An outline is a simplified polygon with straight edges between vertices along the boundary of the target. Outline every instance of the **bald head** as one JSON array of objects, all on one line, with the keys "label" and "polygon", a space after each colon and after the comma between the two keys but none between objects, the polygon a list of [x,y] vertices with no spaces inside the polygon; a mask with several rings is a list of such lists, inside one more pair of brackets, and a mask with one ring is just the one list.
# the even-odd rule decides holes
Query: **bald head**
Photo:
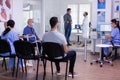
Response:
[{"label": "bald head", "polygon": [[28,19],[28,24],[31,28],[33,25],[33,19]]}]

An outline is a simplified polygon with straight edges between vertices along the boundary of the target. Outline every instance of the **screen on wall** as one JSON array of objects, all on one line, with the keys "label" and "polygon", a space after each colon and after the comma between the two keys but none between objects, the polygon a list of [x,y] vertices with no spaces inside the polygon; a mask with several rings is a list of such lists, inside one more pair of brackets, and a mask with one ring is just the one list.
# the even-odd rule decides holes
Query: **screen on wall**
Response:
[{"label": "screen on wall", "polygon": [[99,24],[97,27],[97,31],[107,32],[108,31],[112,31],[112,28],[110,24]]}]

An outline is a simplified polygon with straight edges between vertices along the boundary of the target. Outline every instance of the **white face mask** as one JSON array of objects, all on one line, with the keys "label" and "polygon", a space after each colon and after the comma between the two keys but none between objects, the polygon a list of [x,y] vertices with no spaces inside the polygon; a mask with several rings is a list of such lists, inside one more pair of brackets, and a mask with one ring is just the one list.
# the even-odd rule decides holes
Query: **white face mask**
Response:
[{"label": "white face mask", "polygon": [[32,27],[33,26],[36,24],[32,23]]}]

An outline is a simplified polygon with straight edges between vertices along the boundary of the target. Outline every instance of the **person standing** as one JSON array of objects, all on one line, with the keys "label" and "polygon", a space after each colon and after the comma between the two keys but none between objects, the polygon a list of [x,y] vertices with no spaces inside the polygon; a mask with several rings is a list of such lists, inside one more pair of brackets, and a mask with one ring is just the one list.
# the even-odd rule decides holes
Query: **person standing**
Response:
[{"label": "person standing", "polygon": [[67,45],[70,46],[71,45],[70,42],[71,29],[72,25],[71,27],[72,21],[72,19],[70,13],[71,15],[71,9],[69,8],[68,7],[67,12],[64,16],[64,23],[65,35],[67,41]]},{"label": "person standing", "polygon": [[[84,39],[85,40],[89,38],[89,23],[88,16],[88,12],[84,12],[83,16],[84,16],[83,22],[81,26],[82,26],[82,36]],[[85,43],[83,40],[83,46],[81,47],[84,47],[84,43]]]}]

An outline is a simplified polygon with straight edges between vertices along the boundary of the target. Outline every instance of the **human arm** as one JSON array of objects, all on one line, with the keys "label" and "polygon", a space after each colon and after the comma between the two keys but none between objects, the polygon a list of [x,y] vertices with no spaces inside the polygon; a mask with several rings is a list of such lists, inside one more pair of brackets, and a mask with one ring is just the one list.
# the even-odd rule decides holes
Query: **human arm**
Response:
[{"label": "human arm", "polygon": [[68,46],[67,45],[63,45],[64,51],[66,53],[68,53]]}]

